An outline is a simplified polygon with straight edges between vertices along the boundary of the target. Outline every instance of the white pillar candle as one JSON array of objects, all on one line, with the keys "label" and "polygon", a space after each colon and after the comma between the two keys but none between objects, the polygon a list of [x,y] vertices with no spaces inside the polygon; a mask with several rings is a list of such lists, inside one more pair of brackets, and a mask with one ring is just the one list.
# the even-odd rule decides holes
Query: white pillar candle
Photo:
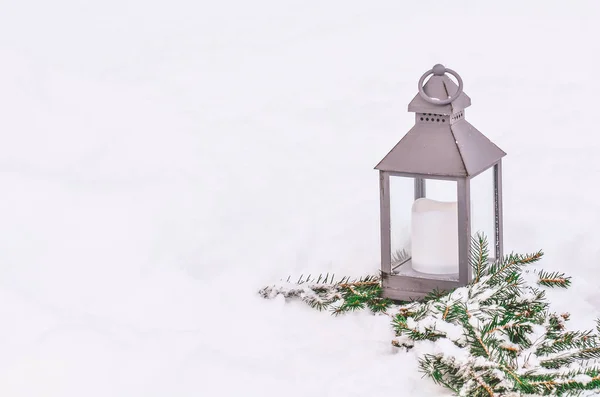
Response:
[{"label": "white pillar candle", "polygon": [[411,246],[412,266],[415,271],[432,274],[449,274],[458,273],[458,225],[457,202],[445,202],[437,201],[426,198],[420,198],[415,201],[412,207],[411,234]]}]

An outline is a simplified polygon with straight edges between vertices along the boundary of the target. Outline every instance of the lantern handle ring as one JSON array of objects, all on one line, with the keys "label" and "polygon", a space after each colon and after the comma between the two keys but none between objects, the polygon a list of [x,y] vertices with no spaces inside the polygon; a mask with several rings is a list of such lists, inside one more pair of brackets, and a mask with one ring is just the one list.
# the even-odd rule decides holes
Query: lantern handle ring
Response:
[{"label": "lantern handle ring", "polygon": [[[461,95],[463,88],[463,82],[461,77],[454,71],[450,69],[444,67],[443,65],[437,64],[430,70],[424,73],[420,79],[418,83],[419,91],[420,96],[427,102],[431,104],[438,105],[445,105],[449,104],[454,101],[457,97]],[[458,83],[458,88],[456,92],[451,96],[446,99],[441,99],[429,97],[424,91],[423,84],[426,78],[431,75],[441,76],[447,73],[453,75],[457,79]]]}]

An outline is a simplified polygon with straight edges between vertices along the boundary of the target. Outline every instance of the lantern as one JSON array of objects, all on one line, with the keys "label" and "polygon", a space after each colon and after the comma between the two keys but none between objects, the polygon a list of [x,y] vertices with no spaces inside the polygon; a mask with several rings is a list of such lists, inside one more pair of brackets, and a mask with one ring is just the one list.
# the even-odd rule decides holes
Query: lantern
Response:
[{"label": "lantern", "polygon": [[[380,187],[381,265],[383,293],[385,297],[395,300],[406,300],[422,298],[434,289],[447,290],[467,285],[471,280],[470,256],[471,240],[471,180],[487,170],[493,168],[493,189],[492,196],[494,236],[493,253],[496,258],[503,258],[502,203],[502,158],[507,154],[465,120],[465,108],[471,105],[471,100],[463,91],[463,81],[457,73],[438,64],[421,77],[418,84],[418,93],[408,106],[408,112],[415,112],[415,124],[408,132],[379,163],[374,169],[379,170]],[[409,255],[396,262],[392,261],[390,177],[414,178],[414,199],[411,218],[411,249]],[[426,198],[426,180],[447,180],[456,182],[456,202],[440,202]],[[448,75],[455,76],[457,85]]]}]

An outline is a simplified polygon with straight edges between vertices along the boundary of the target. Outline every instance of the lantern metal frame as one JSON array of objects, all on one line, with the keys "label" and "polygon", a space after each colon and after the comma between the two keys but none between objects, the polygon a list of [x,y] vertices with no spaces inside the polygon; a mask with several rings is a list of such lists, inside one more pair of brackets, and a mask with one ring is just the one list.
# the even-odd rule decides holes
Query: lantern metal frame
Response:
[{"label": "lantern metal frame", "polygon": [[[422,298],[434,289],[447,290],[467,285],[473,278],[470,264],[471,246],[471,179],[493,167],[494,259],[503,258],[502,163],[502,159],[506,154],[464,119],[464,108],[470,106],[470,99],[462,90],[462,80],[457,73],[438,64],[423,75],[419,81],[419,92],[408,106],[408,110],[416,113],[415,125],[375,168],[379,170],[380,200],[381,266],[383,294],[387,298],[403,301]],[[410,257],[398,263],[392,264],[390,177],[406,177],[414,179],[414,200],[426,197],[426,179],[456,181],[457,186],[458,228],[458,275],[435,275],[416,272],[410,266]],[[458,87],[446,74],[451,73],[459,83]],[[423,82],[429,75],[433,75],[424,86]],[[402,273],[395,270],[402,267]]]}]

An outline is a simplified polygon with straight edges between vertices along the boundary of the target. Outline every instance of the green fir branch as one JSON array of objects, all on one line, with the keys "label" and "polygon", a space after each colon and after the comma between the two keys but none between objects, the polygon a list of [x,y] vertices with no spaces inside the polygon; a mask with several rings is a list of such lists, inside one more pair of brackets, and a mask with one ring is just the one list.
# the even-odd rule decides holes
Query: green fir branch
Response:
[{"label": "green fir branch", "polygon": [[[301,276],[296,283],[291,283],[289,276],[286,283],[263,288],[259,292],[265,299],[282,295],[287,299],[299,299],[319,310],[329,310],[334,316],[358,310],[367,310],[388,315],[396,336],[391,345],[409,350],[422,342],[430,343],[447,338],[459,351],[424,355],[419,358],[419,370],[435,382],[457,395],[473,397],[506,396],[575,396],[585,390],[600,390],[600,369],[594,362],[600,358],[600,319],[595,330],[574,331],[565,329],[569,314],[551,313],[545,292],[541,287],[569,288],[572,279],[563,273],[539,271],[537,282],[532,283],[522,275],[525,267],[539,261],[543,255],[542,250],[528,255],[511,254],[489,262],[489,246],[484,235],[478,234],[472,239],[470,264],[473,271],[473,281],[467,286],[449,291],[432,290],[422,301],[406,302],[399,305],[384,297],[381,284],[382,275],[352,279],[345,277],[336,280],[335,275]],[[401,262],[407,253],[401,251],[393,255],[394,262]]]},{"label": "green fir branch", "polygon": [[558,272],[547,272],[543,270],[538,272],[539,279],[538,280],[538,284],[547,287],[568,288],[571,284],[571,277],[567,277],[564,273]]},{"label": "green fir branch", "polygon": [[486,237],[481,233],[477,233],[471,240],[471,248],[470,265],[472,269],[474,282],[479,282],[484,275],[484,270],[488,262],[489,252],[488,242]]}]

